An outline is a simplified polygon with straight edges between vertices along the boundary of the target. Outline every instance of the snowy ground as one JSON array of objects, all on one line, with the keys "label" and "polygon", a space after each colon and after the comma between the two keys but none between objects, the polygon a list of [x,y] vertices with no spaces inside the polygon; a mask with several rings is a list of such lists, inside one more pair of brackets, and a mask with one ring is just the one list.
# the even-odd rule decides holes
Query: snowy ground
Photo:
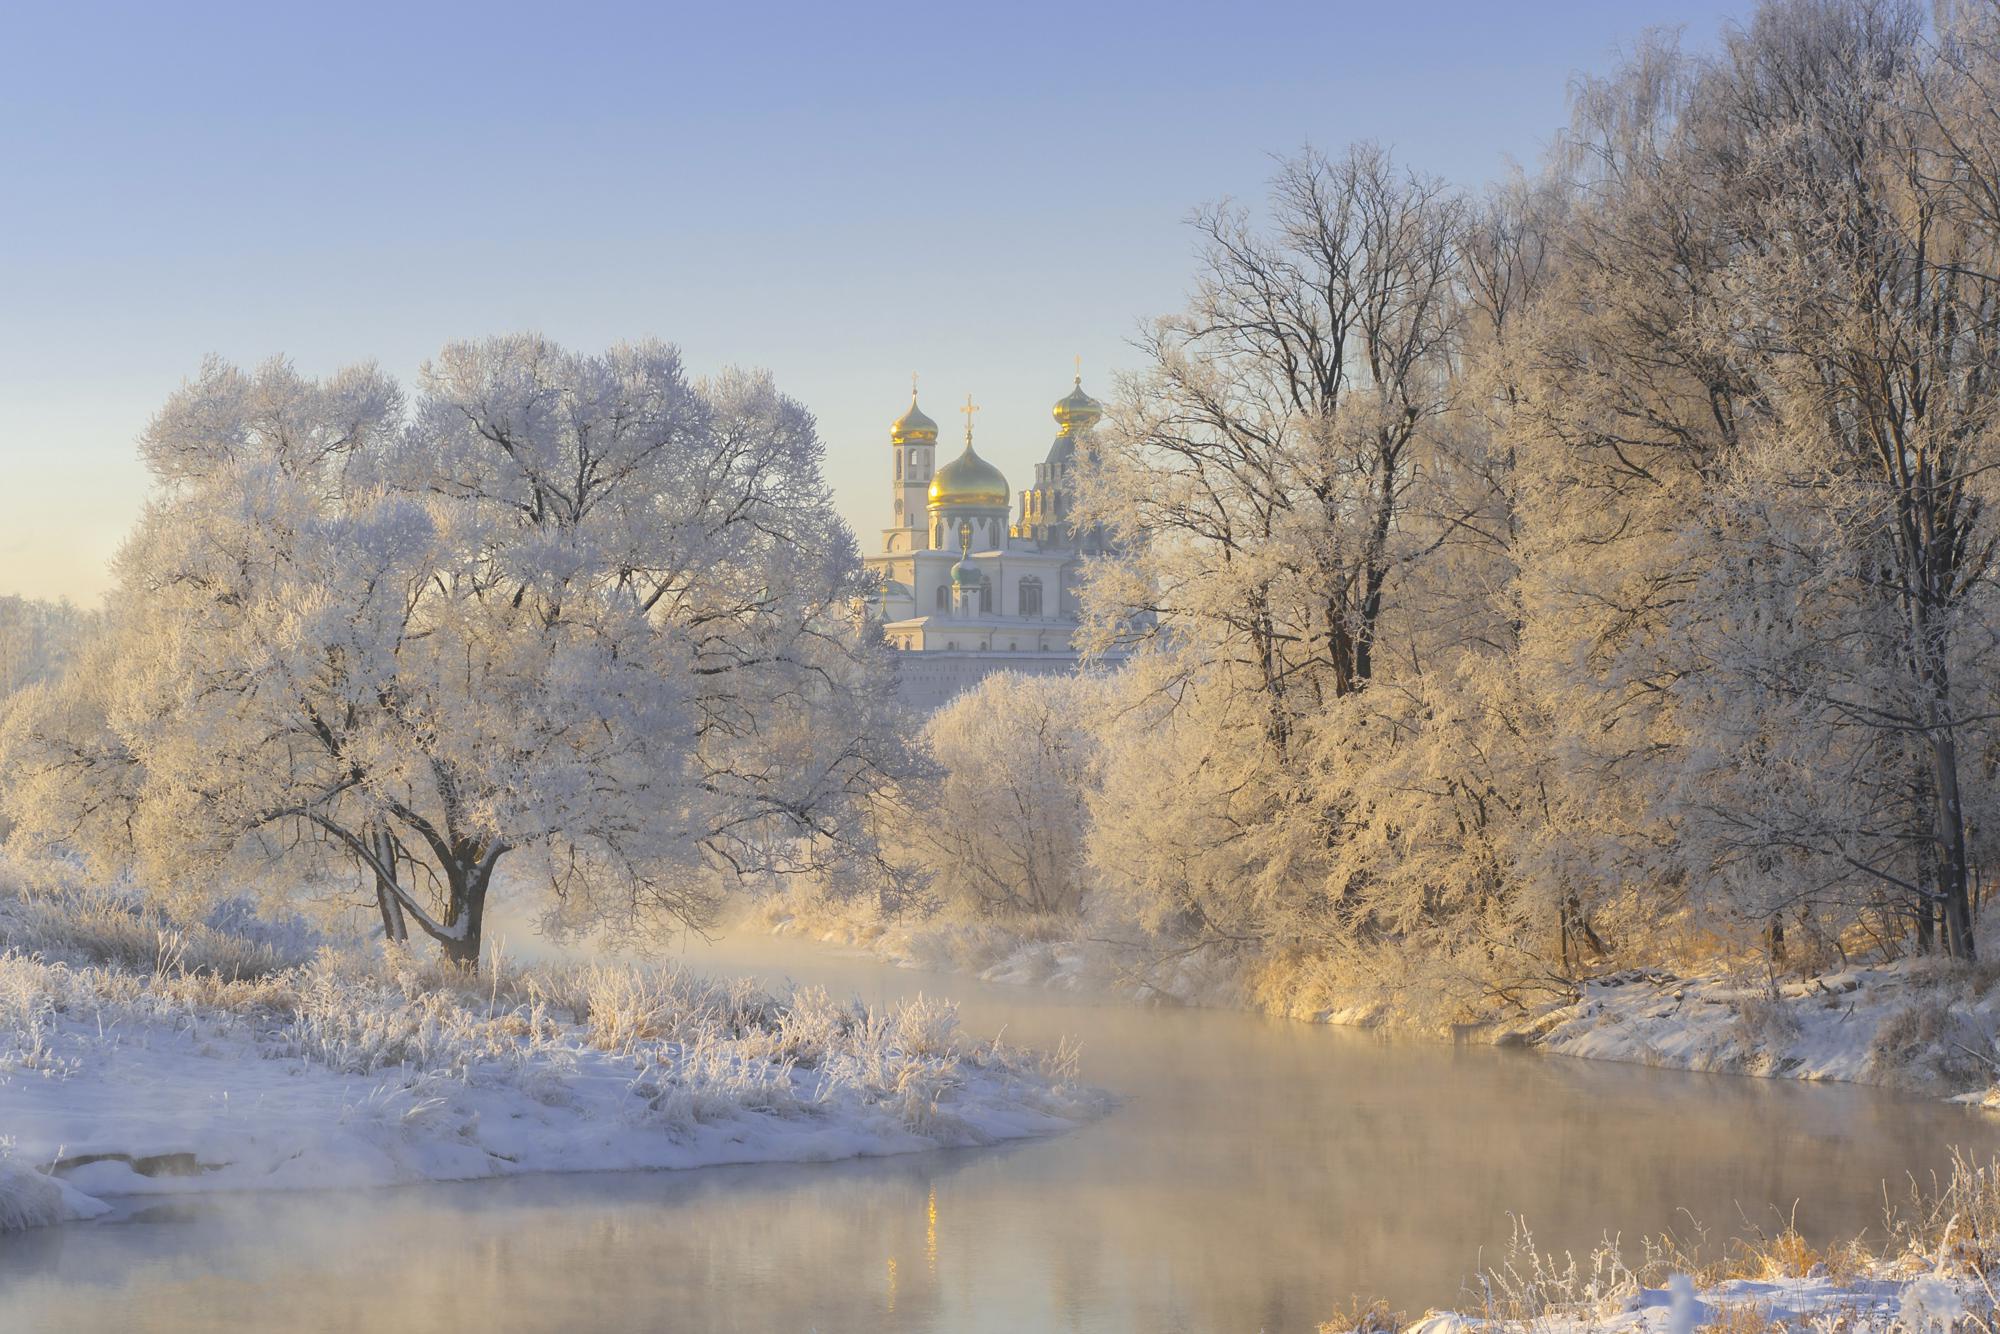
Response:
[{"label": "snowy ground", "polygon": [[1989,973],[1902,960],[1891,966],[1852,969],[1802,980],[1745,979],[1716,976],[1681,978],[1657,971],[1632,971],[1585,984],[1578,1000],[1525,1021],[1496,1025],[1490,1034],[1495,1041],[1533,1043],[1560,1054],[1694,1070],[1880,1084],[1999,1107],[2000,992]]},{"label": "snowy ground", "polygon": [[1460,1311],[1428,1313],[1413,1320],[1380,1304],[1322,1323],[1321,1334],[1594,1334],[1683,1334],[1704,1328],[1754,1334],[1782,1331],[1819,1334],[1992,1334],[1996,1327],[1995,1275],[2000,1275],[2000,1161],[1981,1163],[1956,1154],[1949,1174],[1886,1201],[1881,1232],[1818,1249],[1794,1230],[1729,1241],[1715,1254],[1707,1236],[1651,1238],[1631,1248],[1610,1237],[1588,1256],[1543,1254],[1522,1224],[1497,1263],[1480,1274]]},{"label": "snowy ground", "polygon": [[[102,914],[110,929],[71,934],[15,901],[1,905],[0,982],[0,1229],[91,1215],[101,1197],[172,1192],[368,1185],[506,1174],[839,1159],[1055,1133],[1104,1110],[1101,1096],[1075,1085],[1073,1054],[1049,1058],[962,1035],[952,1006],[918,1000],[884,1014],[865,1011],[810,988],[776,1000],[745,982],[716,982],[667,968],[576,966],[459,980],[426,965],[325,948],[304,963],[283,964],[280,950],[252,951],[245,970],[230,933],[198,931],[193,942]],[[130,954],[151,933],[150,967],[108,955]],[[204,967],[219,953],[236,965],[236,981]],[[23,953],[24,936],[61,946],[48,952]]]},{"label": "snowy ground", "polygon": [[1330,1321],[1321,1329],[1364,1334],[1538,1334],[1685,1334],[1705,1328],[1760,1334],[1773,1330],[1810,1331],[1814,1334],[1939,1334],[1990,1329],[1994,1302],[1984,1279],[1927,1275],[1899,1277],[1734,1279],[1699,1288],[1683,1276],[1660,1288],[1641,1288],[1612,1297],[1515,1316],[1436,1312],[1406,1323],[1382,1313],[1355,1323]]}]

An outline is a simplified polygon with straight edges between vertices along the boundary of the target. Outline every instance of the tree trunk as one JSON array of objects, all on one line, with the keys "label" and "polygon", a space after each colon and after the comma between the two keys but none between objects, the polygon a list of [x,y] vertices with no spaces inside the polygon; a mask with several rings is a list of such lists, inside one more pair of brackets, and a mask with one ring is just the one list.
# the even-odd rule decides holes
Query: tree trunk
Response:
[{"label": "tree trunk", "polygon": [[393,836],[385,831],[378,831],[370,836],[371,847],[377,866],[375,873],[377,905],[382,920],[385,940],[397,944],[406,944],[408,936],[406,919],[394,880],[381,868],[389,868],[392,873],[397,864],[397,847]]},{"label": "tree trunk", "polygon": [[1955,739],[1945,730],[1934,731],[1930,739],[1935,787],[1934,821],[1938,855],[1938,878],[1946,952],[1954,958],[1971,961],[1975,956],[1969,900],[1970,868],[1960,796]]},{"label": "tree trunk", "polygon": [[474,972],[478,969],[482,948],[483,916],[488,889],[498,854],[473,846],[460,846],[445,867],[450,896],[448,910],[443,924],[451,934],[439,940],[443,955],[448,962]]}]

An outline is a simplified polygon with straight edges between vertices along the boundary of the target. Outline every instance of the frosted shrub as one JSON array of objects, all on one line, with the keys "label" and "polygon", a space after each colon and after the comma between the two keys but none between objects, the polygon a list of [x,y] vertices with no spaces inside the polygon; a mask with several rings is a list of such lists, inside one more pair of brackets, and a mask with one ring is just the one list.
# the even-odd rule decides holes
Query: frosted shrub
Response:
[{"label": "frosted shrub", "polygon": [[1737,1017],[1730,1031],[1738,1051],[1738,1059],[1745,1070],[1760,1071],[1768,1069],[1801,1034],[1803,1026],[1792,1008],[1783,998],[1752,995],[1736,1002]]},{"label": "frosted shrub", "polygon": [[1513,1233],[1500,1264],[1478,1275],[1484,1316],[1490,1321],[1532,1323],[1563,1315],[1609,1316],[1639,1291],[1640,1283],[1614,1242],[1607,1240],[1589,1255],[1587,1264],[1570,1252],[1557,1256],[1540,1252],[1524,1219],[1513,1218]]},{"label": "frosted shrub", "polygon": [[1925,1091],[1955,1092],[1970,1089],[1991,1081],[1994,1073],[1992,1033],[1970,1016],[1956,1009],[1944,989],[1930,989],[1882,1021],[1868,1048],[1869,1075],[1878,1081]]},{"label": "frosted shrub", "polygon": [[80,870],[66,862],[45,858],[26,864],[0,855],[0,947],[79,964],[96,964],[131,971],[204,973],[231,979],[263,977],[307,961],[323,942],[320,933],[294,915],[271,921],[261,918],[250,900],[237,896],[215,903],[201,916],[176,915],[125,885],[106,887],[85,880]]},{"label": "frosted shrub", "polygon": [[286,1031],[288,1051],[345,1073],[366,1074],[400,1064],[418,1071],[461,1068],[473,1056],[497,1054],[493,1024],[466,1012],[453,992],[435,991],[408,997],[322,961],[301,976],[295,1018]]},{"label": "frosted shrub", "polygon": [[789,1004],[779,1016],[774,1046],[775,1054],[801,1068],[812,1069],[820,1066],[829,1051],[837,1046],[854,1029],[855,1017],[852,1011],[833,1002],[823,987],[806,987],[794,992]]},{"label": "frosted shrub", "polygon": [[954,1057],[959,1051],[958,1012],[956,1003],[935,1000],[919,995],[916,999],[906,1004],[897,1012],[890,1040],[909,1055],[920,1057]]},{"label": "frosted shrub", "polygon": [[748,1111],[790,1116],[800,1114],[808,1106],[793,1083],[791,1063],[763,1060],[738,1042],[720,1037],[711,1029],[694,1036],[694,1040],[646,1054],[633,1084],[634,1092],[645,1098],[648,1113],[670,1127],[683,1130]]}]

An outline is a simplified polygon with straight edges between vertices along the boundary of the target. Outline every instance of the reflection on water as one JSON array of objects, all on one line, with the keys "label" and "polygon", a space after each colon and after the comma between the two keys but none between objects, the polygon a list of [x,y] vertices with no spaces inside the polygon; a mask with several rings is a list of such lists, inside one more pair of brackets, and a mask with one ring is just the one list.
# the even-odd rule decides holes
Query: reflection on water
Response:
[{"label": "reflection on water", "polygon": [[1126,1099],[1104,1122],[1046,1142],[850,1163],[515,1180],[337,1195],[231,1196],[150,1208],[116,1224],[53,1230],[0,1240],[0,1329],[630,1330],[1303,1330],[1366,1294],[1412,1310],[1453,1300],[1483,1247],[1490,1257],[1523,1212],[1543,1246],[1586,1248],[1608,1229],[1632,1238],[1698,1217],[1719,1234],[1772,1223],[1796,1200],[1802,1229],[1821,1237],[1879,1228],[1883,1181],[1939,1164],[1952,1143],[1986,1154],[2000,1148],[2000,1122],[1959,1109],[1865,1090],[1674,1074],[1486,1049],[1409,1044],[1237,1014],[1100,1006],[901,971],[784,942],[747,939],[691,948],[690,965],[826,983],[876,1004],[917,990],[960,998],[966,1027],[1036,1044],[1080,1036],[1086,1076]]}]

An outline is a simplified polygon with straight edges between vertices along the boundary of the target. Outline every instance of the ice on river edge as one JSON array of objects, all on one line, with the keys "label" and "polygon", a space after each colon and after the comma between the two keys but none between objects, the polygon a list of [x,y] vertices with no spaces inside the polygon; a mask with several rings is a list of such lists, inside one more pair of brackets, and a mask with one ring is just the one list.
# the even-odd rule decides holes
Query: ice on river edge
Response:
[{"label": "ice on river edge", "polygon": [[1040,1055],[962,1034],[952,1005],[919,999],[880,1013],[836,1001],[817,988],[774,999],[745,981],[714,981],[671,968],[576,966],[484,978],[453,978],[415,962],[327,951],[308,962],[237,981],[164,965],[152,972],[0,954],[0,1231],[91,1216],[111,1197],[197,1191],[365,1186],[522,1173],[675,1168],[772,1161],[826,1161],[1052,1134],[1103,1112],[1109,1100],[1075,1082],[1074,1053]]}]

